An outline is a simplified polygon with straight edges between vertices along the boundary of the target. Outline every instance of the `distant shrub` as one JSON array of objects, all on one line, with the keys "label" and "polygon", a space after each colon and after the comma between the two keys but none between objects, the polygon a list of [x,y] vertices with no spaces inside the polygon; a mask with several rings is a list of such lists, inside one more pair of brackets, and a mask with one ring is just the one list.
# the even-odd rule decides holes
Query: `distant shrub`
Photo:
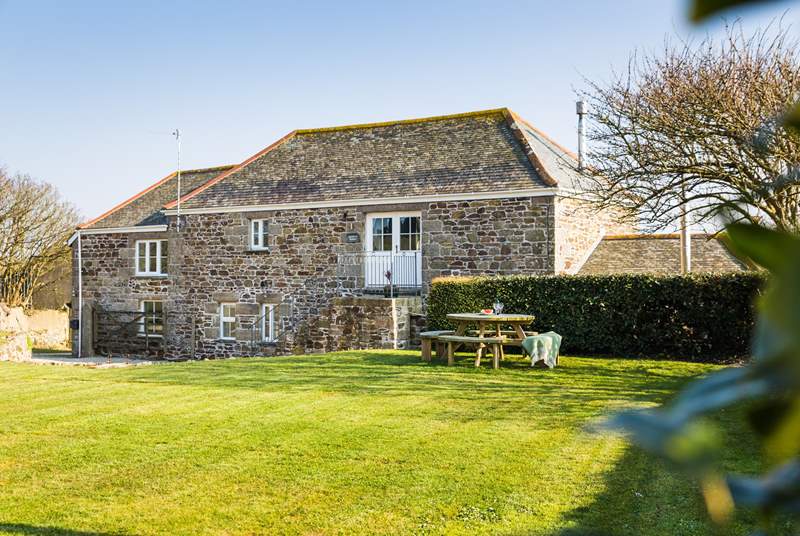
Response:
[{"label": "distant shrub", "polygon": [[536,318],[531,328],[539,332],[553,330],[563,335],[563,351],[572,353],[610,355],[626,357],[676,357],[697,360],[722,360],[747,356],[754,323],[754,300],[765,280],[765,275],[752,272],[679,276],[629,275],[586,276],[511,276],[467,278],[439,278],[433,281],[428,303],[428,322],[431,329],[452,328],[445,315],[455,312],[476,312],[483,308],[490,308],[497,297],[505,305],[504,312],[533,314]]}]

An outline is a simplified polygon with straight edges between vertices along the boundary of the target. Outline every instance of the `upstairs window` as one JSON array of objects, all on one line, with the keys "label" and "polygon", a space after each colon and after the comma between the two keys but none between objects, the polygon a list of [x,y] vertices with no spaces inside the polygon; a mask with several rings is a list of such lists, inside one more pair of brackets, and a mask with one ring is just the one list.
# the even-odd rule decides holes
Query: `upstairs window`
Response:
[{"label": "upstairs window", "polygon": [[251,220],[250,245],[251,250],[268,250],[268,225],[267,220],[261,219],[254,220]]},{"label": "upstairs window", "polygon": [[168,248],[166,240],[140,240],[135,243],[135,257],[136,275],[166,275],[167,271],[167,252]]},{"label": "upstairs window", "polygon": [[222,303],[220,306],[220,339],[232,340],[235,339],[235,334],[237,322],[236,319],[235,304],[231,303]]}]

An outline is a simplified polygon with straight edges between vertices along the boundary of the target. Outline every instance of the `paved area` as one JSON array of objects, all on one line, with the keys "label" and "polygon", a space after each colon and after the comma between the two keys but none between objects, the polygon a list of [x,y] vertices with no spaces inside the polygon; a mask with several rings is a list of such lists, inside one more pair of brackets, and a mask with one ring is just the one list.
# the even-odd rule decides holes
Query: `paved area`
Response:
[{"label": "paved area", "polygon": [[97,368],[117,368],[133,366],[142,366],[160,363],[164,363],[164,361],[157,361],[141,359],[130,359],[119,357],[112,357],[111,359],[102,356],[98,356],[78,358],[72,357],[70,353],[38,353],[34,352],[32,358],[32,362],[38,364],[54,365],[77,366],[83,366]]}]

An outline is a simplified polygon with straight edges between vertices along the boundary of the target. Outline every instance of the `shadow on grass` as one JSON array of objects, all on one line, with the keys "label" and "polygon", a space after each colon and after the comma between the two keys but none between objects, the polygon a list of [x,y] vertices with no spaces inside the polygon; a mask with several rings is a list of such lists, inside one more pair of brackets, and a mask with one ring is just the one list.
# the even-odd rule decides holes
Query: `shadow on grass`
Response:
[{"label": "shadow on grass", "polygon": [[[673,392],[699,370],[682,364],[577,358],[567,358],[555,370],[532,368],[522,359],[508,359],[501,370],[493,370],[487,365],[475,370],[470,355],[461,355],[453,368],[440,363],[421,363],[418,353],[363,351],[311,356],[210,361],[121,370],[115,378],[127,382],[204,387],[210,389],[250,389],[259,391],[288,393],[317,391],[356,396],[424,396],[446,400],[496,405],[501,409],[492,418],[499,419],[514,412],[557,414],[562,417],[579,417],[597,413],[609,404],[616,406],[644,402],[658,402]],[[491,418],[486,412],[462,413],[460,418]],[[446,412],[447,403],[440,410]]]},{"label": "shadow on grass", "polygon": [[[563,526],[571,527],[560,532],[557,536],[627,536],[650,535],[655,536],[725,534],[745,536],[754,533],[757,527],[757,518],[751,510],[739,509],[726,527],[716,527],[710,521],[700,491],[699,483],[696,479],[635,446],[629,445],[622,456],[603,477],[603,491],[588,505],[574,509],[563,517]],[[722,470],[744,474],[755,474],[762,470],[759,446],[744,419],[741,407],[710,418],[719,428],[726,446],[722,454]],[[775,521],[772,534],[786,536],[796,534],[797,524],[785,517]]]},{"label": "shadow on grass", "polygon": [[117,536],[123,533],[113,533],[85,531],[66,529],[57,527],[37,526],[25,524],[5,523],[0,523],[0,533],[16,534],[36,536]]},{"label": "shadow on grass", "polygon": [[716,534],[706,518],[700,495],[695,484],[639,449],[631,446],[625,452],[612,469],[604,475],[604,489],[591,504],[571,511],[563,518],[563,525],[570,527],[559,532],[557,536],[667,536],[678,535],[682,536]]}]

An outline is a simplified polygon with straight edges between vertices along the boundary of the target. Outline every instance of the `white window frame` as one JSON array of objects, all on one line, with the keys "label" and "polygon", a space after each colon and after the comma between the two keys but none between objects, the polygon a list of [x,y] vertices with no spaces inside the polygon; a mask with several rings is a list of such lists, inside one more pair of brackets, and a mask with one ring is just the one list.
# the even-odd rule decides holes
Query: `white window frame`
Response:
[{"label": "white window frame", "polygon": [[268,238],[269,237],[268,230],[268,220],[264,219],[250,219],[249,234],[250,240],[249,242],[251,251],[269,251]]},{"label": "white window frame", "polygon": [[[421,211],[368,212],[365,219],[365,234],[364,249],[366,253],[363,269],[365,285],[370,288],[383,288],[389,283],[384,275],[389,267],[393,275],[392,284],[395,285],[397,281],[406,282],[411,286],[420,287],[422,280],[422,234],[423,220]],[[378,218],[388,218],[392,220],[391,250],[373,250],[373,222]],[[418,218],[419,223],[417,248],[413,250],[401,250],[401,221],[403,217]],[[408,270],[404,270],[408,257],[415,256],[416,274]],[[398,278],[397,274],[401,274]]]},{"label": "white window frame", "polygon": [[[221,340],[236,340],[235,333],[237,327],[237,318],[235,312],[236,304],[231,302],[225,302],[219,304],[219,335]],[[232,336],[225,336],[225,324],[232,324],[231,333],[235,334]],[[234,310],[233,316],[225,316],[225,306],[231,306]]]},{"label": "white window frame", "polygon": [[386,250],[378,251],[373,250],[373,221],[378,218],[388,218],[392,219],[392,252],[396,252],[400,251],[401,234],[400,219],[404,217],[410,217],[419,218],[419,224],[417,250],[404,250],[405,252],[412,251],[420,252],[422,239],[422,216],[420,211],[398,211],[396,212],[382,212],[368,213],[366,219],[366,230],[365,234],[366,238],[364,245],[366,252],[385,253],[387,254],[391,252]]},{"label": "white window frame", "polygon": [[[167,244],[167,240],[161,239],[151,239],[147,240],[137,240],[134,245],[135,253],[134,257],[135,269],[136,276],[167,276],[166,266],[162,266],[162,256],[163,244]],[[142,244],[145,246],[145,270],[141,271],[139,267],[140,255],[139,251]],[[155,248],[156,271],[150,270],[150,254],[151,246]]]},{"label": "white window frame", "polygon": [[[142,321],[139,327],[139,336],[145,337],[163,337],[163,333],[146,333],[147,318],[146,315],[142,317]],[[161,325],[163,330],[164,323],[163,325],[164,304],[163,300],[141,300],[140,302],[139,309],[142,313],[146,313],[145,308],[145,303],[160,303],[161,305],[162,324]]]},{"label": "white window frame", "polygon": [[262,340],[265,342],[275,342],[275,312],[276,304],[262,304],[261,313],[261,326]]}]

